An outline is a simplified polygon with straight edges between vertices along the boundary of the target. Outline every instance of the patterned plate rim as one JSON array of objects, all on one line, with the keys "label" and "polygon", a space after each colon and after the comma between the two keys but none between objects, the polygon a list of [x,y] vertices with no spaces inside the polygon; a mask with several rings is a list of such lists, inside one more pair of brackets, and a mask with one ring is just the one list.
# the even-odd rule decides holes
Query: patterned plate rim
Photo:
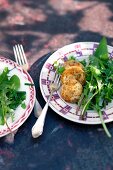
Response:
[{"label": "patterned plate rim", "polygon": [[[13,122],[10,124],[9,125],[9,126],[13,132],[14,131],[17,130],[27,119],[30,115],[33,109],[35,101],[36,93],[35,86],[29,86],[29,91],[30,95],[29,102],[25,110],[22,115],[17,121]],[[6,58],[1,55],[0,56],[0,62],[5,62],[3,63],[8,64],[16,68],[20,73],[20,75],[21,73],[23,77],[31,83],[34,84],[33,80],[27,71],[23,70],[19,65],[10,59]],[[10,131],[6,126],[4,127],[2,128],[4,129],[0,129],[0,137],[2,137],[10,133]]]},{"label": "patterned plate rim", "polygon": [[[42,86],[42,78],[43,70],[45,67],[47,63],[50,59],[54,58],[55,55],[61,53],[59,54],[64,56],[62,57],[64,57],[66,53],[63,53],[62,51],[67,48],[70,48],[72,46],[76,46],[79,50],[79,46],[86,45],[92,45],[93,50],[96,49],[99,43],[97,42],[76,42],[78,43],[74,43],[67,45],[63,46],[65,47],[60,48],[52,54],[49,57],[45,62],[41,70],[40,75],[39,84],[40,82],[40,89],[43,97],[46,102],[47,102],[47,98],[44,93]],[[74,119],[73,117],[69,117],[69,115],[67,114],[63,114],[56,109],[52,103],[51,101],[49,105],[52,109],[52,110],[61,116],[71,121],[82,124],[87,124],[92,125],[101,124],[100,118],[98,121],[87,121],[86,119],[86,121],[78,119]],[[106,115],[106,112],[104,116],[105,123],[109,123],[109,122],[113,121],[113,116],[112,118],[108,118],[108,115]],[[111,52],[109,53],[112,57],[113,55],[113,47],[108,45],[106,46],[108,46],[108,50],[111,50]],[[113,112],[109,114],[109,117],[112,113],[113,114]],[[94,119],[93,116],[92,119]]]}]

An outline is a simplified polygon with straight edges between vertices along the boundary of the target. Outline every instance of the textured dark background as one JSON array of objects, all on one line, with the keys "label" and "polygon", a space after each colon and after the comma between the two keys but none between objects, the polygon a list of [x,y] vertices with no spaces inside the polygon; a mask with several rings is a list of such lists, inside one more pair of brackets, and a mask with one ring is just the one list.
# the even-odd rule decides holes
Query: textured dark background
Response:
[{"label": "textured dark background", "polygon": [[43,55],[51,51],[54,51],[63,46],[74,42],[83,41],[99,41],[103,35],[106,36],[109,44],[113,46],[113,1],[111,0],[68,0],[0,0],[0,48],[4,50],[5,49],[10,52],[12,52],[12,46],[16,43],[21,43],[24,45],[27,57],[31,65],[39,58]]},{"label": "textured dark background", "polygon": [[[12,48],[13,44],[22,43],[24,47],[28,61],[31,67],[29,72],[35,83],[37,91],[37,96],[43,108],[45,103],[41,95],[38,80],[39,80],[40,70],[43,64],[48,57],[50,53],[65,45],[75,42],[92,41],[98,42],[104,35],[107,39],[109,45],[113,45],[113,0],[45,0],[0,0],[0,53],[4,54],[5,56],[14,60]],[[4,138],[0,138],[0,170],[73,170],[113,170],[113,138],[109,139],[106,136],[101,126],[89,126],[76,124],[62,118],[56,114],[49,108],[45,124],[44,133],[39,139],[33,139],[31,135],[31,129],[36,119],[34,116],[33,112],[24,124],[20,128],[15,137],[15,140],[13,144],[9,144],[5,142]],[[113,137],[113,123],[109,123],[108,127]]]}]

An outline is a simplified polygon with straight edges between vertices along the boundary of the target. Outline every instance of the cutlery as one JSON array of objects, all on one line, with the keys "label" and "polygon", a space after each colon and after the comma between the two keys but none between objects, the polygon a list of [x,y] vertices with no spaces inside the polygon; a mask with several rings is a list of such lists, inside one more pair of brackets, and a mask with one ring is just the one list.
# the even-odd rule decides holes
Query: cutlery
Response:
[{"label": "cutlery", "polygon": [[[15,45],[13,48],[14,53],[15,57],[16,63],[21,66],[24,70],[28,71],[29,67],[29,65],[24,51],[23,46],[18,44],[19,45]],[[36,97],[34,108],[34,113],[35,117],[37,117],[41,114],[42,110],[42,109]]]},{"label": "cutlery", "polygon": [[50,85],[50,94],[46,104],[45,105],[43,109],[41,114],[32,128],[32,134],[33,138],[36,138],[40,136],[43,132],[44,125],[47,112],[49,104],[49,103],[54,92],[58,90],[60,87],[60,77],[57,73],[57,70],[56,70],[53,80]]},{"label": "cutlery", "polygon": [[[13,48],[14,53],[16,62],[17,62],[17,64],[21,66],[24,70],[28,71],[29,67],[29,65],[27,61],[27,59],[25,55],[25,53],[23,47],[24,46],[17,44],[19,45],[15,45]],[[34,113],[35,117],[39,118],[37,117],[40,115],[42,111],[42,109],[37,99],[35,101],[34,109]],[[14,138],[16,133],[17,133],[18,129],[14,131],[15,132],[9,133],[9,134],[5,136],[5,142],[11,144],[14,142]],[[4,55],[9,57],[10,56],[6,54],[8,53],[0,52],[0,54]]]}]

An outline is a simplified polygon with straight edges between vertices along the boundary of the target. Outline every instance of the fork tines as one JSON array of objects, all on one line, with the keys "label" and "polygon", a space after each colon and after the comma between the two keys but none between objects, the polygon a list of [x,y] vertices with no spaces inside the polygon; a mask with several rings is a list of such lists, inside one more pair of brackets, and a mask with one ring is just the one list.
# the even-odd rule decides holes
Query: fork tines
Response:
[{"label": "fork tines", "polygon": [[27,59],[25,55],[25,53],[22,45],[17,44],[17,46],[16,44],[13,48],[16,62],[20,65],[28,64]]}]

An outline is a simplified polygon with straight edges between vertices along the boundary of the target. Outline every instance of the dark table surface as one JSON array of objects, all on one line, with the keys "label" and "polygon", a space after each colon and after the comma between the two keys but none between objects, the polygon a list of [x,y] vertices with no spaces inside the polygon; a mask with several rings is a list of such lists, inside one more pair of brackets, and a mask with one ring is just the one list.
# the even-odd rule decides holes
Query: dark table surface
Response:
[{"label": "dark table surface", "polygon": [[[22,43],[24,46],[27,58],[30,65],[29,73],[33,79],[36,87],[37,97],[42,107],[44,106],[45,102],[41,94],[39,84],[39,79],[40,71],[44,63],[51,53],[52,52],[65,45],[76,42],[91,41],[99,42],[103,35],[106,37],[109,45],[113,45],[113,0],[15,0],[0,0],[0,53],[6,57],[15,60],[12,51],[12,46],[18,43]],[[37,139],[33,139],[31,135],[31,129],[36,120],[33,110],[30,116],[26,121],[19,129],[17,133],[13,144],[9,144],[5,141],[5,137],[0,139],[0,170],[113,170],[113,137],[109,139],[105,134],[101,125],[83,125],[72,122],[63,118],[49,108],[45,123],[43,135]],[[112,122],[107,125],[109,130],[113,136],[113,123]]]}]

